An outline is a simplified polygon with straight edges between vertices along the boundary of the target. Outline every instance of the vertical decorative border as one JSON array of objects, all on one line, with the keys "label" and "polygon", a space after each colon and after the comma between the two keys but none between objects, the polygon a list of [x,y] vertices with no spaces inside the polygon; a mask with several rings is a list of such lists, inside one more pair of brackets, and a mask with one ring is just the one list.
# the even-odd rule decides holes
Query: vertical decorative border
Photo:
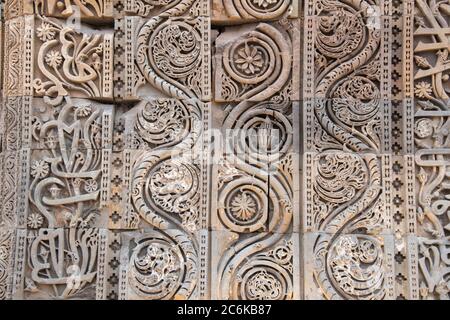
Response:
[{"label": "vertical decorative border", "polygon": [[382,163],[383,177],[382,181],[383,187],[383,194],[385,207],[384,218],[385,224],[384,229],[388,234],[392,234],[394,229],[393,226],[392,215],[393,217],[392,208],[393,199],[392,194],[392,154],[383,154],[381,159]]},{"label": "vertical decorative border", "polygon": [[17,198],[18,199],[17,204],[16,212],[17,216],[17,228],[26,228],[26,222],[28,210],[28,178],[30,174],[30,167],[31,149],[22,149],[19,153],[20,160],[18,168],[19,168],[20,172],[19,184],[17,190],[18,191]]},{"label": "vertical decorative border", "polygon": [[123,62],[124,66],[124,72],[125,76],[123,80],[125,83],[125,90],[123,98],[127,99],[135,97],[137,94],[137,86],[135,86],[135,70],[133,51],[134,53],[135,47],[133,41],[135,37],[135,20],[131,17],[124,17],[123,22],[124,23],[123,28],[124,35],[123,36],[124,55],[125,61]]},{"label": "vertical decorative border", "polygon": [[313,225],[312,227],[313,197],[313,191],[312,186],[313,184],[312,175],[314,159],[314,153],[307,152],[303,154],[304,163],[303,161],[303,187],[304,191],[303,198],[303,227],[301,231],[303,233],[312,231]]},{"label": "vertical decorative border", "polygon": [[211,126],[211,119],[210,115],[211,111],[211,103],[201,103],[202,117],[202,122],[203,126],[202,133],[201,168],[200,166],[201,174],[202,193],[201,202],[201,213],[199,225],[200,231],[198,238],[199,244],[199,273],[198,298],[201,300],[206,300],[210,298],[210,278],[209,273],[211,260],[209,255],[210,245],[210,216],[209,216],[211,184],[210,175],[210,170],[211,166],[210,159],[211,152],[210,148],[211,134],[210,130]]},{"label": "vertical decorative border", "polygon": [[34,48],[34,16],[25,16],[24,35],[24,45],[22,48],[22,52],[24,61],[23,66],[23,96],[33,96],[33,88],[32,86],[33,80]]},{"label": "vertical decorative border", "polygon": [[202,80],[203,81],[202,88],[202,101],[209,101],[212,99],[211,92],[211,53],[210,42],[211,36],[210,31],[211,25],[211,21],[209,17],[199,17],[200,22],[202,27],[201,34],[202,32],[202,42],[201,44],[203,53],[203,57],[202,61],[203,65]]},{"label": "vertical decorative border", "polygon": [[414,16],[413,17],[414,9],[414,0],[403,0],[403,55],[404,59],[403,72],[404,81],[403,90],[404,96],[407,98],[413,98],[413,38]]},{"label": "vertical decorative border", "polygon": [[419,299],[418,278],[418,256],[416,218],[415,181],[414,142],[414,91],[413,74],[414,70],[413,59],[414,41],[413,37],[414,29],[414,0],[403,0],[403,55],[404,59],[403,63],[403,95],[404,99],[403,103],[404,107],[403,113],[404,157],[403,156],[405,171],[405,215],[406,223],[402,241],[406,246],[405,254],[406,254],[407,281],[408,285],[407,296],[408,299]]},{"label": "vertical decorative border", "polygon": [[21,128],[21,138],[19,147],[22,148],[31,148],[32,146],[31,122],[32,110],[32,104],[33,100],[32,96],[25,96],[23,97],[22,98],[22,118],[21,116],[22,123],[20,124]]},{"label": "vertical decorative border", "polygon": [[98,248],[97,267],[96,290],[96,300],[106,300],[107,285],[106,272],[106,262],[108,258],[108,252],[107,248],[108,240],[108,231],[105,229],[100,229],[98,236]]},{"label": "vertical decorative border", "polygon": [[417,239],[416,235],[407,235],[406,241],[407,245],[406,251],[407,253],[408,275],[408,298],[414,300],[418,300],[419,298],[418,270],[418,246]]},{"label": "vertical decorative border", "polygon": [[26,252],[27,235],[27,231],[23,229],[16,229],[16,238],[14,252],[15,252],[14,259],[14,273],[12,287],[12,298],[20,300],[23,299],[23,292],[22,290],[24,279]]},{"label": "vertical decorative border", "polygon": [[395,278],[394,273],[395,275],[394,244],[394,235],[389,235],[384,238],[385,244],[384,248],[385,252],[385,258],[384,258],[386,266],[386,290],[387,294],[385,298],[387,300],[395,300]]},{"label": "vertical decorative border", "polygon": [[113,98],[113,64],[114,66],[113,59],[114,55],[113,48],[114,50],[113,40],[114,36],[112,34],[108,34],[104,36],[103,45],[104,43],[103,72],[103,98]]},{"label": "vertical decorative border", "polygon": [[[3,87],[3,96],[21,96],[23,93],[23,56],[21,56],[23,49],[24,18],[18,17],[11,20],[9,20],[5,23],[4,54]],[[10,83],[10,78],[8,75],[17,73],[17,79],[16,83]],[[17,56],[13,58],[18,61],[14,63],[11,62],[11,54],[17,51]],[[14,65],[16,72],[11,71]]]}]

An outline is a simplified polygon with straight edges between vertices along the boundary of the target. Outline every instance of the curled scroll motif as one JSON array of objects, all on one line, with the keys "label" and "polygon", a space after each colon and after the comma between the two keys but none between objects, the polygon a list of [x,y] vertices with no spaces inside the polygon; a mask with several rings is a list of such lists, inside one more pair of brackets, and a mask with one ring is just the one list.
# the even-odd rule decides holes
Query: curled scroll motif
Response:
[{"label": "curled scroll motif", "polygon": [[285,39],[289,38],[276,28],[266,23],[260,23],[254,30],[246,33],[236,40],[225,46],[222,56],[223,71],[220,92],[218,92],[219,97],[224,101],[241,101],[245,100],[260,101],[269,100],[271,96],[282,90],[289,82],[291,73],[292,61],[292,46],[291,42]]},{"label": "curled scroll motif", "polygon": [[31,270],[30,278],[25,278],[25,292],[32,294],[38,294],[47,298],[65,299],[74,297],[92,289],[92,285],[97,274],[98,239],[99,235],[97,229],[79,229],[72,228],[68,229],[42,229],[37,232],[33,231],[30,232],[28,252],[29,258],[29,266]]},{"label": "curled scroll motif", "polygon": [[[183,286],[185,293],[182,297],[188,299],[197,281],[197,256],[193,232],[197,229],[199,212],[198,202],[199,198],[198,185],[199,174],[198,170],[188,163],[175,163],[170,159],[161,160],[155,154],[148,154],[137,162],[133,182],[132,200],[136,210],[144,220],[159,230],[166,230],[170,227],[177,230],[177,236],[171,240],[179,247],[189,246],[189,250],[183,253],[190,262],[187,266],[186,272],[188,276],[184,278]],[[165,294],[172,297],[174,292]],[[152,298],[150,293],[147,298]]]},{"label": "curled scroll motif", "polygon": [[[291,105],[287,100],[280,104],[267,102],[256,103],[241,102],[230,111],[223,124],[224,134],[229,133],[225,140],[228,163],[234,167],[224,167],[220,174],[219,183],[221,187],[218,192],[218,217],[223,226],[235,234],[233,245],[223,253],[217,266],[219,299],[292,299],[292,270],[286,266],[290,265],[289,248],[282,254],[283,249],[277,249],[285,234],[292,226],[292,191],[288,183],[289,178],[285,176],[283,171],[269,172],[270,165],[284,161],[292,145]],[[286,259],[284,268],[276,261],[277,257]],[[277,252],[270,257],[270,253]]]},{"label": "curled scroll motif", "polygon": [[132,290],[143,299],[155,300],[166,299],[188,299],[195,287],[196,269],[195,270],[196,258],[195,250],[190,241],[186,241],[184,235],[180,232],[173,232],[172,237],[162,235],[158,236],[144,236],[136,240],[137,244],[133,251],[127,272],[128,280]]},{"label": "curled scroll motif", "polygon": [[316,166],[314,187],[313,223],[314,229],[324,233],[318,236],[314,243],[314,257],[315,261],[314,277],[322,290],[322,294],[328,299],[382,299],[385,295],[385,282],[383,252],[383,243],[375,236],[382,231],[384,223],[384,203],[381,186],[380,165],[376,155],[368,154],[345,153],[339,151],[322,153],[317,156],[315,160]]},{"label": "curled scroll motif", "polygon": [[36,36],[40,43],[37,53],[37,65],[41,75],[34,79],[33,86],[36,94],[51,97],[60,101],[62,96],[67,96],[69,93],[83,97],[111,98],[112,94],[109,89],[112,85],[111,80],[107,76],[112,71],[107,68],[109,63],[105,57],[111,55],[112,35],[92,34],[81,34],[70,27],[61,25],[48,18],[40,17],[36,29]]},{"label": "curled scroll motif", "polygon": [[291,4],[291,0],[220,0],[213,2],[213,13],[213,20],[227,22],[231,20],[257,20],[264,21],[278,19],[286,14]]},{"label": "curled scroll motif", "polygon": [[108,166],[105,154],[102,149],[105,145],[105,133],[108,132],[108,127],[104,120],[110,116],[98,106],[88,102],[73,101],[66,97],[64,102],[60,105],[50,106],[56,116],[52,120],[44,121],[38,117],[33,118],[32,136],[34,140],[41,142],[44,149],[34,151],[30,169],[31,180],[28,194],[31,212],[28,217],[27,224],[30,229],[37,229],[43,227],[51,228],[64,226],[69,227],[91,227],[99,217],[100,207],[98,202],[101,198],[102,188],[102,167]]},{"label": "curled scroll motif", "polygon": [[137,139],[141,140],[151,147],[162,147],[166,148],[177,145],[177,148],[191,148],[198,139],[201,129],[201,117],[198,106],[192,101],[180,101],[169,99],[159,99],[147,102],[137,116],[135,128],[137,135]]},{"label": "curled scroll motif", "polygon": [[292,244],[289,240],[284,242],[286,243],[276,246],[273,250],[262,252],[256,255],[239,270],[237,275],[237,279],[233,284],[230,298],[236,300],[284,300],[291,299],[293,291],[291,275],[293,267],[292,264]]},{"label": "curled scroll motif", "polygon": [[[316,53],[315,62],[316,66],[317,82],[315,93],[317,102],[315,109],[316,119],[318,126],[316,133],[317,149],[322,150],[326,145],[335,144],[337,149],[339,144],[355,152],[370,151],[378,151],[380,147],[380,121],[379,62],[379,53],[380,35],[378,30],[364,24],[364,19],[359,15],[358,10],[367,10],[368,4],[362,1],[359,8],[350,1],[344,3],[333,1],[324,3],[320,6],[316,40],[315,39]],[[326,142],[322,147],[320,141]]]},{"label": "curled scroll motif", "polygon": [[372,299],[379,300],[384,298],[385,290],[383,289],[385,280],[383,262],[383,253],[381,245],[376,237],[365,235],[345,235],[339,234],[333,238],[329,235],[321,235],[315,245],[315,277],[318,282],[322,284],[322,289],[324,294],[327,299]]},{"label": "curled scroll motif", "polygon": [[198,18],[176,18],[186,13],[195,0],[182,0],[146,22],[139,30],[137,38],[136,57],[136,63],[145,80],[152,86],[173,98],[185,99],[202,97],[202,65],[203,61],[202,40],[202,20]]},{"label": "curled scroll motif", "polygon": [[366,1],[322,1],[316,8],[319,16],[317,25],[315,65],[317,77],[317,82],[315,91],[316,99],[314,110],[316,127],[315,147],[321,152],[315,158],[313,214],[314,230],[326,232],[315,239],[313,249],[315,262],[314,277],[321,290],[324,297],[328,299],[381,299],[386,296],[383,251],[383,243],[375,237],[383,228],[384,199],[381,186],[381,164],[376,154],[381,150],[381,138],[379,77],[380,69],[379,56],[380,32],[364,22],[362,12],[366,12],[371,5]]},{"label": "curled scroll motif", "polygon": [[68,17],[72,16],[80,12],[82,17],[91,18],[112,17],[113,1],[111,0],[65,0],[61,1],[51,0],[35,0],[34,5],[37,12],[45,16]]},{"label": "curled scroll motif", "polygon": [[450,300],[450,249],[449,238],[446,237],[438,240],[434,239],[433,240],[422,238],[419,239],[419,258],[418,263],[422,279],[420,286],[420,295],[422,299],[435,300],[433,299]]},{"label": "curled scroll motif", "polygon": [[[183,153],[191,151],[199,136],[201,110],[197,104],[188,100],[202,97],[202,31],[201,19],[175,19],[187,12],[195,0],[182,0],[147,21],[139,30],[137,38],[136,63],[142,75],[149,84],[172,98],[183,99],[183,101],[173,101],[165,102],[161,100],[151,102],[138,114],[135,129],[142,140],[153,148],[136,159],[132,179],[132,202],[135,209],[145,221],[163,233],[168,229],[176,230],[176,234],[145,245],[152,255],[157,255],[167,262],[160,265],[142,265],[132,275],[135,292],[144,298],[151,299],[165,298],[188,299],[197,285],[198,272],[197,259],[197,243],[194,233],[198,229],[200,171],[194,163],[194,157],[184,157]],[[168,278],[161,278],[162,283],[156,279],[166,273]],[[141,259],[137,251],[133,263]],[[165,289],[160,292],[161,285],[166,285]]]}]

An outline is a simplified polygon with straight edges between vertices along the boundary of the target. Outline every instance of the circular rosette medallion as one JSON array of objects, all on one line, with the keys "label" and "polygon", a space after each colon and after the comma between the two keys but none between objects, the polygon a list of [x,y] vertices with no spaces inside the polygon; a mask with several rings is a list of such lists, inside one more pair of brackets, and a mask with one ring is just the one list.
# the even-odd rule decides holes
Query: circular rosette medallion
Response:
[{"label": "circular rosette medallion", "polygon": [[267,186],[263,183],[256,180],[252,183],[246,179],[240,179],[226,185],[220,196],[219,203],[225,205],[219,209],[219,216],[224,225],[233,231],[242,233],[251,232],[264,228],[267,221],[268,213],[268,199],[266,190]]},{"label": "circular rosette medallion", "polygon": [[147,238],[140,242],[133,250],[128,269],[128,276],[129,284],[134,292],[141,297],[147,299],[169,299],[173,297],[179,288],[183,280],[185,271],[183,254],[178,246],[164,238],[153,237]]},{"label": "circular rosette medallion", "polygon": [[236,42],[225,50],[223,60],[225,69],[232,78],[240,83],[247,84],[256,84],[266,79],[274,70],[274,64],[269,62],[275,60],[275,53],[269,44],[257,38],[251,38]]},{"label": "circular rosette medallion", "polygon": [[283,300],[290,299],[292,295],[292,281],[290,275],[286,270],[274,263],[269,261],[256,261],[246,265],[238,271],[237,279],[234,283],[232,299],[257,300]]}]

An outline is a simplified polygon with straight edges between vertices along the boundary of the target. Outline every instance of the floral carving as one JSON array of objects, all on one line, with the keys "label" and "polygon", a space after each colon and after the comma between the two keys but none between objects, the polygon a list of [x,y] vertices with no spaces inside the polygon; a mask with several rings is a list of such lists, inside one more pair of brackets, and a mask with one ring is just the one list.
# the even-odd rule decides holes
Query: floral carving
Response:
[{"label": "floral carving", "polygon": [[236,219],[247,221],[245,220],[249,220],[255,216],[257,212],[257,207],[256,202],[251,196],[251,195],[246,192],[241,193],[236,195],[231,202],[231,212]]},{"label": "floral carving", "polygon": [[235,62],[240,70],[241,69],[244,73],[254,75],[252,74],[259,73],[263,65],[263,60],[262,55],[258,52],[258,48],[254,46],[250,46],[246,43],[243,48],[238,50]]},{"label": "floral carving", "polygon": [[32,84],[35,91],[38,95],[57,96],[56,101],[60,102],[59,96],[66,96],[70,92],[76,96],[83,97],[108,98],[113,96],[108,88],[112,85],[104,76],[112,72],[108,68],[109,62],[103,63],[103,57],[111,56],[112,44],[112,35],[91,34],[83,34],[67,26],[58,23],[48,18],[43,17],[38,19],[35,33],[40,42],[36,49],[37,55],[37,67],[41,74],[35,77]]}]

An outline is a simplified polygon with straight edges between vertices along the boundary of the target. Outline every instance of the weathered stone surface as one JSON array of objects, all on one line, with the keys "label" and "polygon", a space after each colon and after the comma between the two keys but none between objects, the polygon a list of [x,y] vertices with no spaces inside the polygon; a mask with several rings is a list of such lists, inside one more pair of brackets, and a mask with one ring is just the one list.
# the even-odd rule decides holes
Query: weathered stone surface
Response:
[{"label": "weathered stone surface", "polygon": [[450,201],[450,131],[449,4],[423,1],[309,0],[88,0],[8,0],[4,2],[1,23],[0,176],[0,299],[122,299],[127,300],[192,299],[450,299]]}]

